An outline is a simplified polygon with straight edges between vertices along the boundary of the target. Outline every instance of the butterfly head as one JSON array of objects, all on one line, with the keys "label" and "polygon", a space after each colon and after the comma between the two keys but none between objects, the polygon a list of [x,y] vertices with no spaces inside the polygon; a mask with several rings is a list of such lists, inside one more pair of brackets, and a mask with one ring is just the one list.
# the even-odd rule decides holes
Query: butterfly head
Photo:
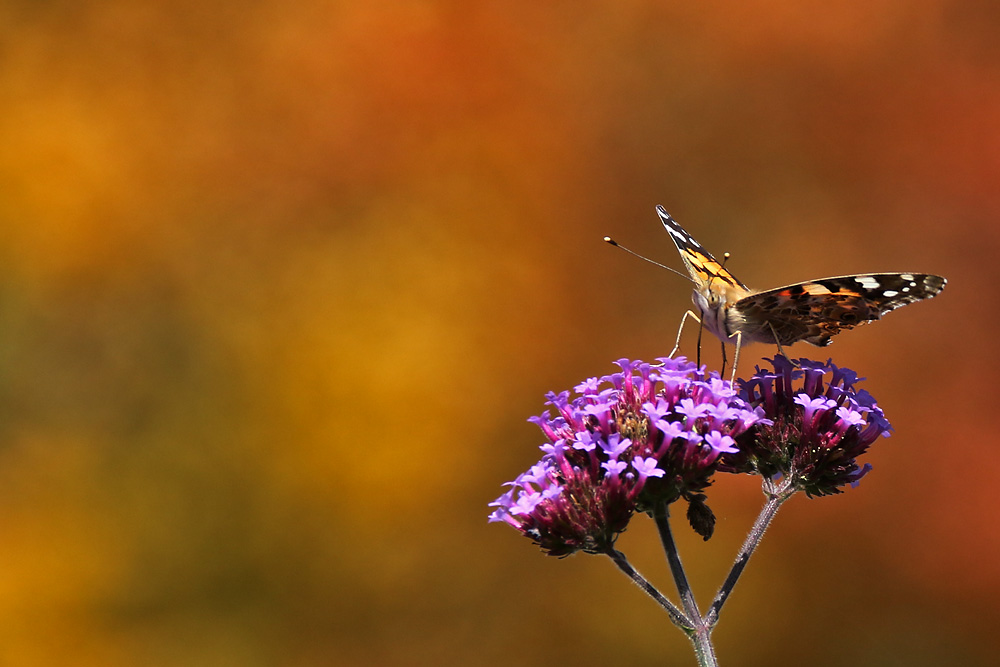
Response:
[{"label": "butterfly head", "polygon": [[695,305],[703,312],[710,310],[716,310],[723,309],[734,303],[748,294],[748,290],[740,286],[735,286],[719,278],[711,278],[696,286],[691,297]]},{"label": "butterfly head", "polygon": [[706,277],[704,281],[697,285],[692,294],[692,300],[702,319],[706,328],[722,340],[726,340],[732,331],[734,323],[730,321],[737,314],[731,310],[731,306],[748,294],[749,290],[741,285],[732,283],[723,277],[731,274],[725,273],[717,276]]}]

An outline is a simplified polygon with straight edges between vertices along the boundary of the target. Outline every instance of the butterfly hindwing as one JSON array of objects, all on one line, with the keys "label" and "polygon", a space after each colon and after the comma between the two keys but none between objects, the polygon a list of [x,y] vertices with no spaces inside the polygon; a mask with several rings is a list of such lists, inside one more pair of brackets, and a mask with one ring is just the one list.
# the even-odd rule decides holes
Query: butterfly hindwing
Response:
[{"label": "butterfly hindwing", "polygon": [[749,323],[764,323],[776,333],[781,344],[790,344],[802,340],[821,346],[829,344],[831,337],[843,330],[880,319],[885,314],[904,305],[935,296],[944,288],[945,280],[938,276],[927,274],[893,273],[840,276],[809,281],[753,294],[737,301],[732,307]]}]

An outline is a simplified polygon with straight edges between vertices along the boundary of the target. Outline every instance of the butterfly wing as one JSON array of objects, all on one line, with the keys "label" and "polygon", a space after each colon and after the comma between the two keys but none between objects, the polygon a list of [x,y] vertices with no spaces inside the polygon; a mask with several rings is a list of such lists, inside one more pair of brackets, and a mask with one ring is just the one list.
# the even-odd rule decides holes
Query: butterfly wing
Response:
[{"label": "butterfly wing", "polygon": [[773,342],[776,335],[781,346],[804,340],[819,346],[829,345],[832,336],[844,330],[879,319],[888,312],[908,304],[935,296],[945,287],[946,279],[932,274],[884,273],[835,277],[799,283],[750,295],[736,302],[732,307],[743,321],[739,328],[751,340]]},{"label": "butterfly wing", "polygon": [[703,288],[715,281],[720,281],[730,288],[736,288],[745,292],[750,290],[730,272],[726,269],[683,228],[661,205],[657,205],[656,209],[662,223],[678,250],[690,274],[697,284]]}]

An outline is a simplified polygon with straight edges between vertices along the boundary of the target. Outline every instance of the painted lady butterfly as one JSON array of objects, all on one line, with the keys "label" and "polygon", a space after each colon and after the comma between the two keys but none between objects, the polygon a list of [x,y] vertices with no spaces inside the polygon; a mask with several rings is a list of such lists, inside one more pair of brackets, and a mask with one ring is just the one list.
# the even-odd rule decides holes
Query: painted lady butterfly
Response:
[{"label": "painted lady butterfly", "polygon": [[706,250],[660,206],[656,206],[660,219],[677,248],[695,284],[693,300],[704,326],[724,342],[735,343],[737,356],[741,344],[752,342],[777,343],[779,347],[803,340],[818,346],[829,345],[832,337],[841,331],[876,320],[896,308],[937,295],[945,287],[946,279],[938,275],[911,273],[888,273],[849,275],[808,281],[764,291],[750,290]]}]

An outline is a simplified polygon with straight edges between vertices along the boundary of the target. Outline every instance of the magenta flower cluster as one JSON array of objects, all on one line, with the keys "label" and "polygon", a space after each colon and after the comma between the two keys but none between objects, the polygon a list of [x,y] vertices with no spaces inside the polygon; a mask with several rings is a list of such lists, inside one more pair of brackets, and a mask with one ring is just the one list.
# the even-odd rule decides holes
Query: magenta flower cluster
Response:
[{"label": "magenta flower cluster", "polygon": [[[552,555],[561,556],[580,550],[593,553],[608,553],[636,510],[650,512],[656,505],[684,499],[700,507],[705,497],[701,494],[725,456],[737,455],[737,441],[755,427],[769,425],[763,407],[747,405],[730,384],[683,359],[663,359],[654,364],[622,359],[616,363],[622,371],[604,377],[587,379],[571,392],[549,393],[547,404],[553,408],[532,419],[546,437],[541,460],[509,484],[510,489],[491,504],[495,509],[489,520],[507,522]],[[698,529],[707,538],[712,529]]]},{"label": "magenta flower cluster", "polygon": [[829,360],[823,363],[801,358],[794,363],[777,354],[771,362],[775,370],[760,369],[748,380],[740,380],[740,395],[747,403],[765,414],[769,420],[739,438],[739,451],[727,455],[719,470],[729,472],[755,473],[768,478],[782,477],[811,497],[839,493],[846,484],[854,485],[872,469],[869,463],[860,468],[856,460],[879,438],[890,436],[891,426],[871,395],[855,386],[861,380],[853,370],[838,367]]}]

